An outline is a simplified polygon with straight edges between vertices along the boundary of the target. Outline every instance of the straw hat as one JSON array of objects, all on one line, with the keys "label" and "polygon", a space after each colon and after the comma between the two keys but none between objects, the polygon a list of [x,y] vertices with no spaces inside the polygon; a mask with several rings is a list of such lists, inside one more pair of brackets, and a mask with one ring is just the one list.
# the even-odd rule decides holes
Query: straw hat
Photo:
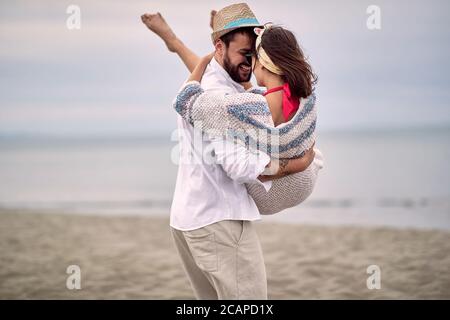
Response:
[{"label": "straw hat", "polygon": [[211,35],[213,43],[218,39],[224,35],[236,29],[244,27],[260,27],[262,26],[259,22],[254,14],[246,3],[240,3],[238,4],[234,4],[226,7],[217,12],[213,20],[213,31]]}]

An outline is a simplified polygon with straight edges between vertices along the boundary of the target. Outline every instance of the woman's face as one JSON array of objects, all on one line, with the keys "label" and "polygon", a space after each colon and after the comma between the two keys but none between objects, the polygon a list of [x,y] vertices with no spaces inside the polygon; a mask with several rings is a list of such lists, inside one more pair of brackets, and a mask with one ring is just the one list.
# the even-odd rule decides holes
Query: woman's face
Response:
[{"label": "woman's face", "polygon": [[252,60],[252,67],[253,73],[255,76],[258,86],[260,86],[264,87],[264,75],[261,63],[260,63],[255,55],[253,55]]}]

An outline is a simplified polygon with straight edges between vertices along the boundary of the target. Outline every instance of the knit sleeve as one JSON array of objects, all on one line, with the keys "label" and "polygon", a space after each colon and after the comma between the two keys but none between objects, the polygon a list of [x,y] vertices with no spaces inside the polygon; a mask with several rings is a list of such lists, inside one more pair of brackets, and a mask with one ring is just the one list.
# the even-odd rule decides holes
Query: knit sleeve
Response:
[{"label": "knit sleeve", "polygon": [[200,95],[204,93],[203,89],[198,81],[189,81],[184,84],[179,91],[173,103],[173,106],[177,113],[179,113],[182,118],[191,123],[191,117],[193,106],[196,100]]},{"label": "knit sleeve", "polygon": [[254,122],[250,121],[254,115],[264,118],[261,123],[266,128],[267,121],[271,122],[271,115],[266,101],[263,96],[252,93],[242,93],[228,94],[221,92],[204,91],[198,81],[189,81],[180,90],[175,100],[174,105],[175,110],[180,114],[182,118],[200,130],[205,131],[214,136],[228,136],[230,131],[239,131],[251,129],[256,129]]},{"label": "knit sleeve", "polygon": [[288,122],[275,128],[268,104],[264,96],[247,92],[243,93],[227,94],[220,92],[204,91],[198,82],[191,82],[185,84],[178,95],[175,102],[175,109],[183,118],[197,129],[211,136],[219,136],[231,139],[253,149],[264,151],[273,157],[291,158],[301,156],[306,150],[310,148],[315,139],[314,134],[316,121],[315,102],[315,95],[301,101],[301,110]]}]

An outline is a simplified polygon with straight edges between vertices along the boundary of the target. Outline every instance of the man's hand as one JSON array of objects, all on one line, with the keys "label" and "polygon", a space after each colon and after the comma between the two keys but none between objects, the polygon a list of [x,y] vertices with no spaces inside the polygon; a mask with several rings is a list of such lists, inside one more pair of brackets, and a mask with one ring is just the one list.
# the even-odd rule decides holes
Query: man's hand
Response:
[{"label": "man's hand", "polygon": [[[288,175],[305,171],[314,160],[315,155],[314,148],[314,143],[313,146],[308,150],[305,153],[301,158],[291,159],[279,159],[279,167],[277,172],[273,175],[261,175],[257,178],[262,182],[281,178]],[[268,166],[269,169],[272,164],[272,161]]]}]

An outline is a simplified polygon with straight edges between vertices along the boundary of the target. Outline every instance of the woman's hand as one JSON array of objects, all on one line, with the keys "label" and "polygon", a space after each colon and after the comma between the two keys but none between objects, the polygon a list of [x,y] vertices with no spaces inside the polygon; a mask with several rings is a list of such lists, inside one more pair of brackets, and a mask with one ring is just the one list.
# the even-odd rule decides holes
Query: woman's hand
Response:
[{"label": "woman's hand", "polygon": [[200,82],[206,69],[206,68],[215,54],[215,52],[212,52],[206,56],[202,57],[190,76],[188,80],[189,81],[196,81]]}]

